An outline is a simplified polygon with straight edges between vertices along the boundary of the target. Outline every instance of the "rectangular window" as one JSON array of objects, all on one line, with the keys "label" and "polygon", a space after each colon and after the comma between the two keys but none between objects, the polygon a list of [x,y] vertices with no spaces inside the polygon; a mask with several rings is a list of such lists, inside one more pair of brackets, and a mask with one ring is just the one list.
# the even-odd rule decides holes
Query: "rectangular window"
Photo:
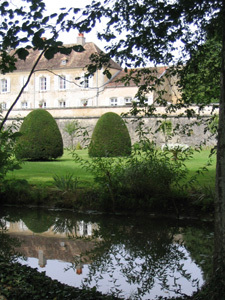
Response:
[{"label": "rectangular window", "polygon": [[84,88],[89,88],[89,78],[88,77],[84,77],[84,84],[83,82]]},{"label": "rectangular window", "polygon": [[[23,77],[23,83],[22,81],[23,86],[26,84],[28,77],[24,76],[26,77]],[[28,84],[24,90],[24,92],[27,92],[28,90]]]},{"label": "rectangular window", "polygon": [[59,89],[61,90],[65,90],[66,88],[66,77],[64,76],[59,76]]},{"label": "rectangular window", "polygon": [[1,82],[1,92],[3,93],[7,93],[8,91],[8,87],[7,80],[6,79],[2,79]]},{"label": "rectangular window", "polygon": [[21,108],[23,109],[27,109],[28,107],[28,103],[26,101],[21,103]]},{"label": "rectangular window", "polygon": [[46,108],[46,106],[47,106],[45,101],[41,101],[40,103],[39,101],[39,107],[42,108]]},{"label": "rectangular window", "polygon": [[59,101],[59,107],[60,107],[63,108],[61,107],[66,107],[66,101]]},{"label": "rectangular window", "polygon": [[47,89],[47,81],[46,77],[41,77],[40,80],[40,91],[46,91]]},{"label": "rectangular window", "polygon": [[111,98],[110,100],[111,106],[117,106],[118,100],[117,102],[117,98]]},{"label": "rectangular window", "polygon": [[127,97],[123,100],[125,100],[125,105],[131,105],[132,98],[131,97]]},{"label": "rectangular window", "polygon": [[83,106],[87,106],[88,104],[88,100],[86,99],[82,99],[81,102]]},{"label": "rectangular window", "polygon": [[2,102],[0,105],[2,110],[8,109],[7,108],[7,106],[6,102]]}]

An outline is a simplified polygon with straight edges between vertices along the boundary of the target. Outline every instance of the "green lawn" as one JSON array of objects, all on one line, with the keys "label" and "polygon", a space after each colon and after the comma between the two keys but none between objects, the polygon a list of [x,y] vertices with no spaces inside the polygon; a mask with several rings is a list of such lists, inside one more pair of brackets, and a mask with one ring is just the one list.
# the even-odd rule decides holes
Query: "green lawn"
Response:
[{"label": "green lawn", "polygon": [[[207,163],[209,159],[210,149],[205,149],[200,152],[195,152],[192,159],[188,160],[186,164],[190,173],[189,176],[194,175],[196,171],[205,166],[206,166]],[[211,158],[212,162],[212,166],[207,166],[207,171],[204,171],[202,175],[201,174],[198,176],[198,180],[200,184],[201,185],[215,188],[216,165],[216,154],[212,154],[214,155]]]},{"label": "green lawn", "polygon": [[[22,165],[22,169],[13,171],[8,173],[7,178],[26,179],[30,184],[35,185],[44,185],[50,186],[54,184],[53,175],[65,175],[69,173],[73,173],[75,177],[79,177],[80,181],[92,182],[93,178],[91,174],[81,168],[79,164],[74,162],[71,154],[67,151],[65,151],[63,157],[56,160],[57,161],[43,162],[24,162]],[[205,149],[199,153],[195,153],[192,159],[190,159],[187,163],[188,168],[190,172],[190,176],[194,174],[198,169],[206,164],[210,150]],[[207,186],[214,187],[215,183],[215,168],[216,158],[214,154],[212,166],[208,167],[208,171],[199,176],[199,181],[201,185],[205,185]],[[80,156],[84,158],[88,158],[87,150],[79,150],[78,152]]]},{"label": "green lawn", "polygon": [[[64,176],[69,173],[74,175],[74,177],[79,177],[83,181],[91,182],[93,178],[91,174],[89,174],[79,166],[79,164],[74,162],[72,156],[68,151],[64,151],[64,155],[60,158],[54,161],[42,162],[25,162],[21,165],[22,169],[18,170],[13,170],[15,171],[7,173],[7,178],[22,179],[26,179],[30,184],[35,185],[45,185],[50,186],[54,184],[53,176],[56,175]],[[83,150],[79,150],[80,155],[84,158],[88,158],[87,151]]]}]

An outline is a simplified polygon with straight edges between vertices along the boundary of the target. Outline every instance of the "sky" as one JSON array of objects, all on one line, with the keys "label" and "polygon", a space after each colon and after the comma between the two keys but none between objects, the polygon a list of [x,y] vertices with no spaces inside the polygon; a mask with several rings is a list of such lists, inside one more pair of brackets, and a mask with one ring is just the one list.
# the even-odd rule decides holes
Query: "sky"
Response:
[{"label": "sky", "polygon": [[[71,7],[76,8],[83,8],[87,5],[91,4],[93,0],[44,0],[46,5],[47,14],[49,15],[53,13],[56,13],[60,12],[60,8],[64,7],[68,8],[67,9]],[[98,40],[97,35],[98,28],[93,29],[89,34],[85,33],[86,42],[92,42],[96,44],[100,49],[104,51],[104,49],[107,45],[107,42]],[[67,44],[76,43],[78,34],[78,31],[72,31],[72,30],[68,33],[64,33],[59,36],[60,41],[61,41],[65,44]],[[104,18],[99,27],[99,30],[102,30],[104,25]],[[178,51],[175,51],[175,56],[179,58],[180,54]],[[178,42],[177,46],[182,48],[180,44]],[[103,0],[99,0],[100,2],[102,1],[103,3]]]},{"label": "sky", "polygon": [[[84,8],[86,5],[91,4],[92,0],[45,0],[46,7],[47,11],[47,14],[56,13],[58,13],[62,7],[71,8],[69,7],[78,8]],[[106,42],[100,41],[97,38],[97,29],[94,29],[91,33],[85,34],[86,42],[93,42],[97,45],[103,50]],[[76,40],[78,33],[77,31],[71,31],[68,33],[64,33],[60,35],[60,40],[62,40],[62,42],[66,44],[71,43],[76,43]]]}]

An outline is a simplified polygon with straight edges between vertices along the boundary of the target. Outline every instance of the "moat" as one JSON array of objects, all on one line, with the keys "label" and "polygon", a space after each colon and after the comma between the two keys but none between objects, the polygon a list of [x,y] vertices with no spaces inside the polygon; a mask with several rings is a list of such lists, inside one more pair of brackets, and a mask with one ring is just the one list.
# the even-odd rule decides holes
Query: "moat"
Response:
[{"label": "moat", "polygon": [[153,299],[159,296],[166,297],[183,294],[190,295],[200,287],[210,274],[212,265],[213,243],[213,224],[205,221],[191,220],[178,220],[150,215],[137,216],[133,215],[106,215],[94,213],[79,214],[71,211],[51,210],[31,208],[5,207],[1,209],[0,218],[6,226],[8,234],[20,240],[21,244],[17,249],[22,255],[19,260],[22,264],[26,264],[43,272],[48,276],[61,282],[76,287],[95,287],[103,293],[111,293],[129,299]]}]

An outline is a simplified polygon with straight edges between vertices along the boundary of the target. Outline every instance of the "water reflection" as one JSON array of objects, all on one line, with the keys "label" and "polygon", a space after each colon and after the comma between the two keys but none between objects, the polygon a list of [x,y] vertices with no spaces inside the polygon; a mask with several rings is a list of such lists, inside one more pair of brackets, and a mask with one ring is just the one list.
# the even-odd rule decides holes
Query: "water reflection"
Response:
[{"label": "water reflection", "polygon": [[201,285],[204,279],[211,271],[212,243],[213,236],[211,226],[204,224],[199,225],[187,224],[183,221],[179,221],[141,217],[118,216],[78,215],[71,212],[49,211],[32,209],[26,210],[13,210],[5,209],[0,217],[6,222],[10,235],[16,236],[23,241],[22,246],[18,248],[28,259],[26,263],[43,271],[49,276],[62,282],[77,287],[85,286],[90,287],[96,286],[100,291],[113,293],[117,295],[132,299],[153,299],[157,296],[171,296],[184,293],[189,295]]}]

